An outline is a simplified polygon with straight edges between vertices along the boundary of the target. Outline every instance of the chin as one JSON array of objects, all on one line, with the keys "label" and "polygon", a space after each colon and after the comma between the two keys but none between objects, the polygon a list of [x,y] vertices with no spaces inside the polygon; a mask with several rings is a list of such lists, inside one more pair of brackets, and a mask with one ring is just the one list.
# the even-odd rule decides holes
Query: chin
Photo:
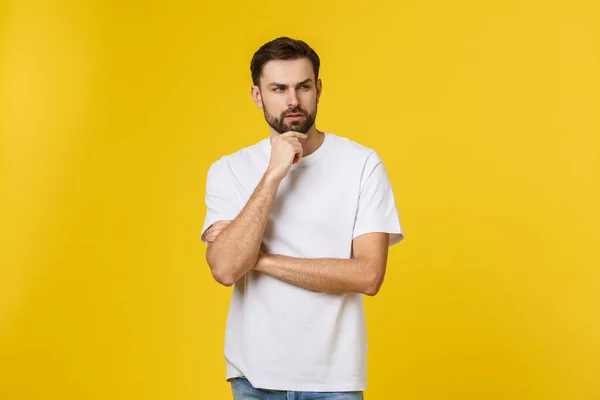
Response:
[{"label": "chin", "polygon": [[308,130],[304,131],[305,130],[300,130],[304,127],[301,125],[292,125],[286,127],[286,131],[293,131],[304,134],[307,134]]}]

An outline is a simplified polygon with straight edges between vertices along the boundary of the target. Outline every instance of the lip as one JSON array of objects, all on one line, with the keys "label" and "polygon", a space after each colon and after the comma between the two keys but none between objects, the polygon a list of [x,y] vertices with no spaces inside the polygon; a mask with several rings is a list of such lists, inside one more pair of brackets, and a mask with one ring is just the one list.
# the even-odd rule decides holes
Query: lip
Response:
[{"label": "lip", "polygon": [[289,115],[288,115],[284,118],[300,118],[305,116],[302,114],[291,114]]}]

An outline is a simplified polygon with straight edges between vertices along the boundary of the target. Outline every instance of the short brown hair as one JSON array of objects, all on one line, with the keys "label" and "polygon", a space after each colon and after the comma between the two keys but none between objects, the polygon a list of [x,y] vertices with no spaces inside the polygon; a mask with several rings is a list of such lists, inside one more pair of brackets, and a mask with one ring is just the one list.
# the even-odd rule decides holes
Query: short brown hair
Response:
[{"label": "short brown hair", "polygon": [[255,53],[251,61],[250,67],[253,84],[259,86],[260,78],[264,65],[268,62],[274,60],[293,60],[306,57],[312,62],[316,81],[318,78],[320,63],[319,57],[315,51],[303,41],[294,39],[287,37],[279,37],[261,46]]}]

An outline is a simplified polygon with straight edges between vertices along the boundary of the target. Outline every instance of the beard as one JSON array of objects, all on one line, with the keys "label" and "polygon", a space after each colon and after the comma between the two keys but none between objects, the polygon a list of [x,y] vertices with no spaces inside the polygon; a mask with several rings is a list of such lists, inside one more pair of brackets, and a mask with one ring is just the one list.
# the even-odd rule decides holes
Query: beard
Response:
[{"label": "beard", "polygon": [[[263,109],[265,119],[272,128],[280,134],[290,131],[295,131],[306,134],[313,125],[316,119],[317,108],[315,106],[315,111],[311,114],[304,110],[298,106],[288,109],[282,113],[280,117],[277,117],[270,114],[265,106]],[[286,122],[285,117],[291,114],[296,114],[300,113],[305,116],[302,120]]]}]

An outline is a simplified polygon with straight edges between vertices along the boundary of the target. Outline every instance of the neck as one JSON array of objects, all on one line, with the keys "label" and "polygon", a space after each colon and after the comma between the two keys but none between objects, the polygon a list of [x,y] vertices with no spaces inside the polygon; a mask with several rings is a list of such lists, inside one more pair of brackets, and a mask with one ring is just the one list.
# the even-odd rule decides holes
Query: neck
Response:
[{"label": "neck", "polygon": [[[309,130],[306,135],[306,139],[301,141],[303,148],[303,157],[310,155],[320,147],[324,140],[324,133],[316,128],[316,124],[314,124]],[[270,132],[272,137],[276,137],[280,135],[278,132],[270,128]]]}]

